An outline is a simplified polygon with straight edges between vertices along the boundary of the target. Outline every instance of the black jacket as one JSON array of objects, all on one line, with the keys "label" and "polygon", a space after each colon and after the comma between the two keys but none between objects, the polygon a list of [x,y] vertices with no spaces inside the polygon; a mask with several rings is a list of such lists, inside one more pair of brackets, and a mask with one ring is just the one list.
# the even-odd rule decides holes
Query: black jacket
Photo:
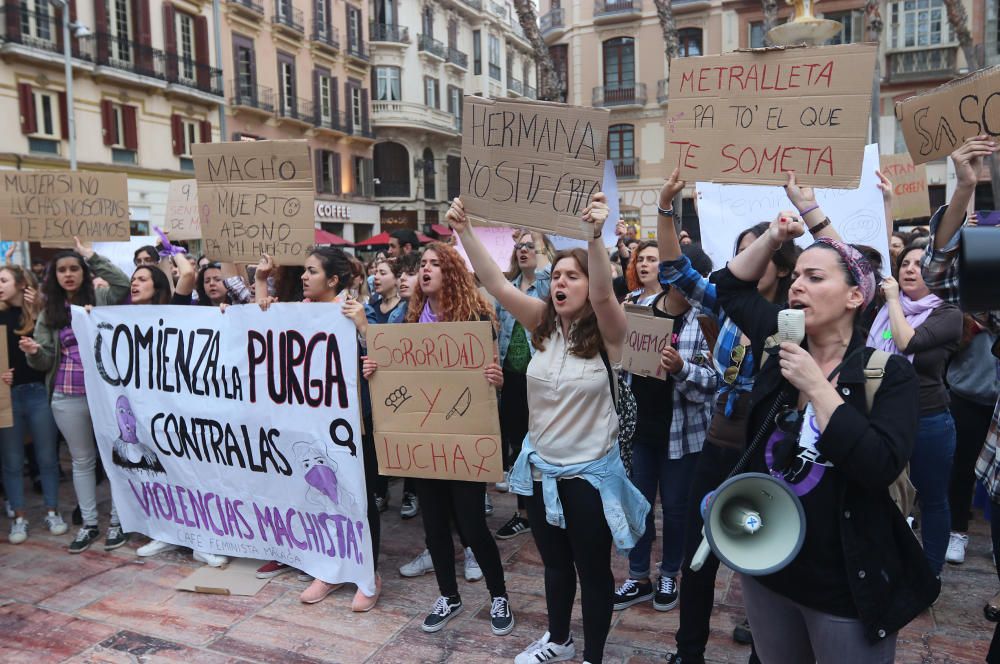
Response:
[{"label": "black jacket", "polygon": [[[872,349],[852,354],[856,349],[864,347],[866,336],[857,328],[844,357],[848,359],[838,376],[837,389],[845,403],[837,408],[815,446],[843,476],[834,514],[807,514],[807,530],[810,518],[838,522],[845,568],[842,573],[869,641],[876,642],[902,628],[934,602],[940,590],[940,581],[931,571],[920,546],[887,490],[909,461],[914,446],[919,420],[919,401],[916,375],[910,363],[900,356],[891,356],[870,413],[867,413],[864,370]],[[753,357],[762,357],[765,339],[777,331],[777,314],[783,307],[769,302],[757,293],[756,282],[744,282],[724,268],[712,276],[722,308],[751,340]],[[749,442],[765,424],[764,419],[784,386],[790,404],[796,404],[799,394],[781,375],[777,360],[771,357],[754,380],[747,436]],[[762,444],[751,461],[749,469],[767,472]],[[800,556],[790,564],[810,573],[809,561]],[[837,570],[814,570],[818,573],[837,574]],[[767,586],[769,577],[759,577]]]}]

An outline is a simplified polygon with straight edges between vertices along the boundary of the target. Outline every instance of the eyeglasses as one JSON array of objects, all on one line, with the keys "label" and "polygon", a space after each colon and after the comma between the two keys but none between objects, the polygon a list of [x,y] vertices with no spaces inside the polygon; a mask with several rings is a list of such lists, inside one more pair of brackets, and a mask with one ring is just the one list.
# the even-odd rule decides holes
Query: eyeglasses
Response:
[{"label": "eyeglasses", "polygon": [[535,249],[535,242],[524,242],[522,243],[518,243],[514,245],[515,251],[518,251],[524,249],[531,251]]},{"label": "eyeglasses", "polygon": [[723,379],[726,384],[730,385],[734,384],[740,372],[745,355],[746,357],[747,346],[742,345],[738,345],[732,348],[730,359],[732,365],[726,369],[723,375]]}]

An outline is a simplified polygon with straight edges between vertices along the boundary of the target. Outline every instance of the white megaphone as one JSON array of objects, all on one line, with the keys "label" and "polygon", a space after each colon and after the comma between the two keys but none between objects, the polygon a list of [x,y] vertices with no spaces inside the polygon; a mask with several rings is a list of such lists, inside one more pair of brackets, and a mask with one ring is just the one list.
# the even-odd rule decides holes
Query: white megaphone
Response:
[{"label": "white megaphone", "polygon": [[754,576],[774,573],[788,565],[798,554],[803,544],[806,526],[803,508],[797,496],[782,482],[762,473],[742,473],[729,478],[714,491],[706,496],[702,506],[704,524],[702,541],[692,560],[691,569],[697,571],[702,567],[711,549],[721,562],[735,571]]}]

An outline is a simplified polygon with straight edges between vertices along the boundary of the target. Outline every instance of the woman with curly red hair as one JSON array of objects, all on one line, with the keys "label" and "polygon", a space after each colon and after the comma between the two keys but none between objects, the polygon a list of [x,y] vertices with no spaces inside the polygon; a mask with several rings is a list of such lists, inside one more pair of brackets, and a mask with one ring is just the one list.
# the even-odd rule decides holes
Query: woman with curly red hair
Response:
[{"label": "woman with curly red hair", "polygon": [[[463,607],[457,585],[451,523],[452,518],[482,568],[491,597],[491,631],[497,635],[506,635],[514,629],[514,617],[509,607],[504,574],[497,545],[487,525],[483,509],[486,483],[439,479],[418,479],[417,489],[423,520],[426,545],[432,560],[441,595],[422,624],[423,631],[431,633],[441,630]],[[426,248],[421,258],[417,289],[411,295],[405,323],[463,322],[489,320],[496,329],[496,317],[492,306],[477,289],[463,260],[453,247],[433,241]],[[489,384],[499,389],[504,381],[501,367],[494,361],[485,368],[484,375]],[[375,361],[364,358],[364,377],[369,380],[377,368]]]}]

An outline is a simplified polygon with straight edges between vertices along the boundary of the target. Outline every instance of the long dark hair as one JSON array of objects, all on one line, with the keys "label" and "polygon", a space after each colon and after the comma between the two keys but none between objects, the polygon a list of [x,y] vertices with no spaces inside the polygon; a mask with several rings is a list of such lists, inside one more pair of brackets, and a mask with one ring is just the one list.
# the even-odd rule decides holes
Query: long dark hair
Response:
[{"label": "long dark hair", "polygon": [[[318,258],[327,278],[337,277],[337,283],[335,289],[337,294],[350,287],[352,282],[356,275],[356,269],[349,256],[342,249],[331,246],[317,246],[307,255]],[[301,285],[301,277],[299,280]]]},{"label": "long dark hair", "polygon": [[[14,331],[16,335],[25,336],[32,335],[40,306],[37,296],[34,303],[23,302],[21,309],[21,314],[18,328]],[[9,263],[0,267],[0,271],[8,271],[19,289],[23,292],[27,288],[33,288],[37,290],[38,286],[37,280],[32,272],[16,264]],[[0,311],[4,311],[11,307],[5,303],[0,301]]]},{"label": "long dark hair", "polygon": [[170,281],[164,272],[157,266],[143,265],[135,268],[133,275],[133,279],[137,273],[142,270],[148,271],[151,277],[154,289],[153,296],[150,304],[169,304],[172,296],[172,291]]},{"label": "long dark hair", "polygon": [[[196,281],[196,291],[198,295],[198,305],[209,306],[215,306],[206,292],[204,286],[206,274],[208,270],[219,270],[221,273],[221,265],[216,262],[210,262],[198,270]],[[232,304],[227,288],[224,301],[228,304]]]},{"label": "long dark hair", "polygon": [[60,330],[70,325],[70,316],[67,307],[67,295],[65,291],[59,284],[57,273],[58,262],[62,259],[67,258],[75,259],[81,267],[83,275],[81,285],[72,303],[82,306],[97,304],[93,280],[93,273],[85,258],[75,251],[67,250],[56,254],[51,262],[48,277],[43,284],[43,291],[45,298],[45,306],[44,310],[47,325],[53,329]]},{"label": "long dark hair", "polygon": [[[793,282],[792,275],[800,251],[791,239],[782,244],[780,248],[772,254],[771,262],[775,265],[779,273],[774,302],[779,303],[787,301],[789,288]],[[739,251],[740,245],[747,234],[752,234],[754,238],[758,238],[767,233],[770,227],[770,222],[761,222],[751,227],[746,229],[739,234],[736,240],[733,252],[734,257]],[[785,276],[780,276],[781,271],[785,272]]]},{"label": "long dark hair", "polygon": [[[603,346],[603,341],[598,327],[597,318],[588,297],[581,315],[570,327],[567,341],[571,354],[588,359],[597,355]],[[532,334],[532,343],[537,350],[544,350],[544,344],[556,329],[557,318],[551,294],[545,298],[546,309],[542,321]],[[552,262],[553,272],[561,260],[568,259],[576,261],[585,275],[589,278],[588,253],[580,247],[557,252]]]}]

